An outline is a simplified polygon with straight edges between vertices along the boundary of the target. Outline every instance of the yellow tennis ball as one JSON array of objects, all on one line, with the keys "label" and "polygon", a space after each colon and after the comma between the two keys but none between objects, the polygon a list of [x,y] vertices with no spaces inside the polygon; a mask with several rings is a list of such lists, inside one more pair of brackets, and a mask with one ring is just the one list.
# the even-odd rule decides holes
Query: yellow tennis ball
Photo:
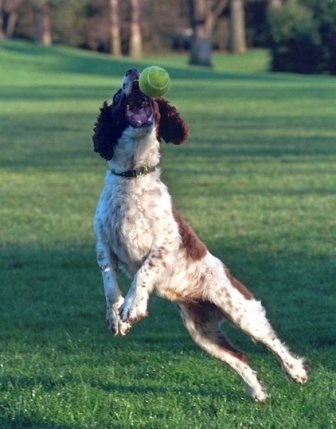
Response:
[{"label": "yellow tennis ball", "polygon": [[139,79],[139,86],[141,91],[146,95],[150,97],[155,98],[160,97],[164,95],[169,91],[170,85],[170,78],[168,72],[164,69],[158,66],[151,66],[144,69],[141,73]]}]

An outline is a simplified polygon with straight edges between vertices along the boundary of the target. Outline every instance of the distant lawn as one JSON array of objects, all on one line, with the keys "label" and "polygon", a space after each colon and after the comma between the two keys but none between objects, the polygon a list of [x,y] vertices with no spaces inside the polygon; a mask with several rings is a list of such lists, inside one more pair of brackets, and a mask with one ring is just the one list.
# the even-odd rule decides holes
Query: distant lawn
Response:
[{"label": "distant lawn", "polygon": [[[214,52],[212,56],[213,69],[216,71],[227,72],[259,73],[268,71],[269,67],[270,57],[268,51],[260,49],[255,49],[242,54],[234,55],[228,53]],[[166,66],[188,67],[189,70],[188,61],[189,57],[188,54],[183,52],[184,53],[169,53],[164,58],[164,62]],[[146,58],[146,62],[151,61],[154,65],[157,60],[163,61],[163,56],[153,55]],[[195,71],[198,68],[194,68]]]},{"label": "distant lawn", "polygon": [[243,280],[264,303],[274,327],[295,352],[307,357],[312,369],[309,385],[302,387],[289,383],[271,354],[228,326],[233,341],[250,355],[252,366],[267,385],[271,397],[265,405],[254,404],[244,395],[242,382],[229,368],[207,356],[192,343],[172,305],[155,297],[150,302],[150,317],[138,324],[126,338],[113,338],[105,328],[102,283],[95,261],[92,219],[106,166],[92,151],[91,136],[99,105],[115,91],[125,70],[131,65],[141,68],[154,60],[150,58],[140,63],[59,47],[47,49],[20,42],[1,42],[0,47],[0,197],[0,428],[69,429],[236,429],[331,429],[336,427],[336,284],[336,161],[335,78],[272,74],[267,73],[267,52],[250,52],[243,56],[216,56],[214,71],[187,67],[185,58],[178,56],[154,57],[156,63],[167,67],[174,81],[169,97],[189,123],[191,131],[190,143],[182,147],[162,146],[163,178],[168,185],[178,208],[215,254],[222,258],[236,275]]}]

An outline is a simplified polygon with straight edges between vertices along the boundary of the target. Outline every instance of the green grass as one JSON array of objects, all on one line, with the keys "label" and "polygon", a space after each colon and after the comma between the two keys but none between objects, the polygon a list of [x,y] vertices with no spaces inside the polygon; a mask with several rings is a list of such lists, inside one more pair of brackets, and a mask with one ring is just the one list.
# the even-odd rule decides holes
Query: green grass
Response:
[{"label": "green grass", "polygon": [[265,52],[251,52],[247,55],[216,57],[214,71],[187,67],[183,56],[155,58],[156,62],[168,67],[174,83],[169,97],[190,124],[191,140],[183,147],[163,146],[163,176],[181,212],[208,245],[265,304],[270,318],[281,337],[298,353],[307,357],[311,367],[311,379],[307,386],[296,386],[288,381],[271,355],[228,326],[235,342],[250,355],[252,365],[269,387],[270,399],[265,405],[253,404],[243,393],[243,383],[230,369],[207,356],[195,346],[186,333],[173,306],[153,296],[150,305],[150,317],[138,324],[126,338],[112,338],[105,328],[102,286],[95,260],[92,220],[96,202],[102,186],[105,164],[92,152],[91,135],[99,104],[114,92],[125,69],[131,65],[142,67],[154,59],[134,64],[128,60],[111,58],[59,47],[48,49],[20,42],[0,43],[0,190],[1,194],[0,213],[0,428],[69,429],[164,429],[231,429],[235,428],[296,429],[330,429],[336,427],[336,340],[335,336],[336,302],[336,142],[335,100],[336,82],[334,78],[271,74],[266,73],[267,56]]}]

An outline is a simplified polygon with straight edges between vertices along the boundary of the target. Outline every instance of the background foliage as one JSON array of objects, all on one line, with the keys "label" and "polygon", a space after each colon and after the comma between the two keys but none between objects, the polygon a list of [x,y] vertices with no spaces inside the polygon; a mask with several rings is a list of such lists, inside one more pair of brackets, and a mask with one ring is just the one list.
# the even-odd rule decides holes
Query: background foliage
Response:
[{"label": "background foliage", "polygon": [[[0,0],[0,37],[29,39],[48,44],[50,42],[102,52],[108,52],[118,55],[129,55],[136,58],[155,52],[167,52],[172,49],[182,52],[190,51],[190,63],[211,66],[210,53],[201,52],[206,49],[227,52],[241,52],[255,47],[271,49],[270,69],[274,71],[313,74],[329,73],[336,74],[336,0],[172,0],[168,1],[145,0]],[[201,41],[195,42],[198,30],[203,24]],[[233,15],[233,4],[238,5],[239,14]],[[111,32],[112,26],[118,35],[117,50],[113,41],[117,39],[116,34]],[[138,33],[137,40],[134,45],[134,24]],[[202,10],[201,15],[193,16],[194,10]],[[139,19],[134,16],[135,4],[139,15]],[[45,38],[41,37],[42,32],[50,34]],[[110,17],[114,9],[115,21]],[[110,5],[118,4],[118,10]]]},{"label": "background foliage", "polygon": [[292,1],[282,7],[269,11],[269,16],[272,60],[271,65],[271,69],[275,71],[282,71],[304,73],[336,73],[336,1],[329,1],[302,0],[302,2]]}]

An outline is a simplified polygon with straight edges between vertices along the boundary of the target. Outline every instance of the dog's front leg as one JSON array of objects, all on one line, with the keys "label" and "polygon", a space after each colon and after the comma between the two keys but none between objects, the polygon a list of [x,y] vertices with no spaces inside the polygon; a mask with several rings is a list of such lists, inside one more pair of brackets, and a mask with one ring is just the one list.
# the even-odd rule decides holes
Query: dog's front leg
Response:
[{"label": "dog's front leg", "polygon": [[116,273],[117,262],[115,257],[104,241],[98,239],[97,246],[97,261],[102,274],[106,304],[106,320],[109,330],[111,330],[114,335],[126,335],[128,332],[131,326],[128,322],[123,322],[119,315],[120,308],[124,302],[124,298],[122,296],[118,285]]},{"label": "dog's front leg", "polygon": [[134,277],[132,283],[131,287],[126,295],[125,300],[120,310],[121,319],[125,322],[132,324],[144,318],[148,315],[147,308],[149,296],[164,274],[167,268],[167,264],[163,261],[161,248],[157,248],[159,249],[151,252]]}]

